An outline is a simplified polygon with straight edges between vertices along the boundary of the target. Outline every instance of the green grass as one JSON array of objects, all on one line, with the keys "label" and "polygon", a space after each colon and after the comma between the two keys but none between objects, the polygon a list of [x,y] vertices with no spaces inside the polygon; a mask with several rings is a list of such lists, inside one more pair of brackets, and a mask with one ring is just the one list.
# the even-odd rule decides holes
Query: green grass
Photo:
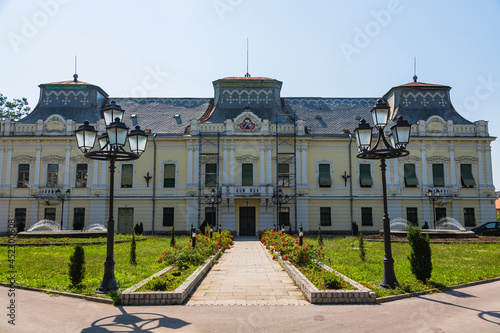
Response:
[{"label": "green grass", "polygon": [[[386,290],[379,287],[383,272],[384,242],[369,242],[365,240],[366,258],[364,262],[360,260],[358,245],[358,238],[350,237],[338,237],[334,238],[325,238],[323,250],[327,259],[322,261],[329,266],[329,257],[331,261],[331,267],[341,273],[373,290],[378,297],[456,285],[500,276],[500,243],[457,243],[441,244],[431,243],[433,271],[427,286],[415,279],[411,272],[410,264],[407,258],[410,253],[410,247],[408,243],[392,243],[392,254],[395,261],[394,266],[396,277],[401,287],[393,290]],[[307,242],[317,246],[317,239],[307,237]]]},{"label": "green grass", "polygon": [[[39,237],[41,238],[16,238],[15,241],[16,244],[38,244],[61,243],[79,243],[102,242],[106,242],[108,237],[83,238],[76,238],[78,237],[71,238],[67,237],[63,238]],[[132,237],[131,235],[115,234],[113,239],[116,241],[130,241]],[[9,244],[9,237],[5,236],[0,238],[0,244]],[[137,236],[136,239],[141,238],[144,236]]]},{"label": "green grass", "polygon": [[[84,246],[86,266],[86,273],[82,285],[77,288],[70,287],[70,281],[68,275],[68,266],[69,258],[74,250],[74,246],[16,247],[15,268],[16,285],[25,286],[77,293],[94,296],[109,297],[95,294],[95,290],[99,287],[103,277],[105,256],[106,256],[106,244],[102,245],[92,245]],[[130,264],[130,243],[115,244],[114,248],[115,270],[115,277],[119,286],[122,291],[130,287],[164,268],[165,264],[159,264],[158,261],[163,251],[169,248],[170,237],[148,236],[148,240],[136,242],[137,265]],[[11,274],[7,257],[8,247],[0,247],[0,282],[9,282]],[[186,236],[176,237],[178,246],[189,243],[189,238]]]}]

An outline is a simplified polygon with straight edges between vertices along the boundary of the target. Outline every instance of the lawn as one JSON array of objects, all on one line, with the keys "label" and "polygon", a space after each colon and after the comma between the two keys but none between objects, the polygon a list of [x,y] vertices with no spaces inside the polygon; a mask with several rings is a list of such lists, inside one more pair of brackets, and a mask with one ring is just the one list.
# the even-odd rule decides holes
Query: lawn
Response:
[{"label": "lawn", "polygon": [[[88,295],[105,297],[109,296],[98,295],[94,293],[99,286],[103,276],[106,251],[106,244],[101,245],[84,245],[86,265],[86,273],[82,285],[77,289],[71,288],[68,273],[68,266],[69,258],[73,251],[74,246],[56,246],[16,247],[15,268],[16,285],[27,286],[61,291],[72,292]],[[164,251],[169,248],[170,237],[147,236],[147,240],[136,242],[137,265],[130,264],[130,242],[118,244],[114,248],[115,270],[115,277],[119,286],[122,291],[148,277],[164,268],[165,264],[159,264],[158,260]],[[10,271],[7,256],[8,247],[0,247],[0,282],[6,282],[10,280]],[[188,244],[190,240],[187,236],[176,237],[177,246]]]},{"label": "lawn", "polygon": [[[379,287],[383,272],[384,242],[369,242],[365,240],[366,258],[364,262],[359,257],[358,238],[350,237],[336,237],[334,238],[325,238],[323,250],[326,258],[323,262],[339,272],[375,291],[378,297],[430,289],[437,287],[451,286],[500,276],[500,243],[453,243],[441,244],[431,243],[433,271],[432,276],[427,285],[422,284],[412,275],[408,257],[410,253],[410,247],[408,243],[392,243],[392,253],[395,261],[394,266],[396,277],[401,287],[393,290],[385,290]],[[318,245],[316,238],[306,238],[308,243]]]}]

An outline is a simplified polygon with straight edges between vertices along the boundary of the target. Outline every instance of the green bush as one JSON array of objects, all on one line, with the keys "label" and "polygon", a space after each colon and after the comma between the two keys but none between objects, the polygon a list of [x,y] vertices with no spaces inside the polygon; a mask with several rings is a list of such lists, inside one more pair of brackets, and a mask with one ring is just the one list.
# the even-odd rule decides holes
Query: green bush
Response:
[{"label": "green bush", "polygon": [[141,222],[142,223],[138,224],[135,225],[133,230],[136,235],[142,235],[143,231],[143,223]]},{"label": "green bush", "polygon": [[411,270],[416,279],[423,282],[425,284],[427,284],[427,280],[431,277],[432,267],[431,254],[431,250],[429,241],[429,237],[427,234],[426,236],[422,235],[419,228],[409,227],[407,231],[407,236],[411,249],[410,255],[408,257],[411,266]]},{"label": "green bush", "polygon": [[325,274],[324,278],[324,282],[326,289],[342,289],[343,287],[342,279],[335,274],[336,273],[329,272]]},{"label": "green bush", "polygon": [[177,244],[176,243],[174,231],[174,226],[172,226],[171,235],[170,246],[173,247]]},{"label": "green bush", "polygon": [[353,222],[352,223],[352,230],[353,236],[358,236],[358,229],[359,231],[358,225],[356,221],[355,221]]},{"label": "green bush", "polygon": [[81,245],[76,245],[73,253],[70,257],[69,268],[69,277],[72,285],[75,286],[79,285],[83,281],[85,273],[85,259],[84,250]]},{"label": "green bush", "polygon": [[365,261],[366,254],[366,250],[364,244],[364,238],[363,233],[360,233],[359,236],[359,243],[360,257],[362,261]]},{"label": "green bush", "polygon": [[133,265],[137,265],[136,256],[136,245],[135,236],[133,232],[132,237],[131,245],[130,256],[130,263]]},{"label": "green bush", "polygon": [[324,242],[321,229],[320,224],[318,227],[318,244],[319,246],[323,246],[324,244]]},{"label": "green bush", "polygon": [[424,226],[423,224],[422,229],[429,229],[429,226],[427,221],[424,221]]}]

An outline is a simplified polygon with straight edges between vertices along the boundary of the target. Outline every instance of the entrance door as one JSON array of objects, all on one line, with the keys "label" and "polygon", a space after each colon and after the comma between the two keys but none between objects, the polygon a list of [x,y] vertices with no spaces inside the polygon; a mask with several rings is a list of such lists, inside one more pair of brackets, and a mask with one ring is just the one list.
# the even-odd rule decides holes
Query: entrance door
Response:
[{"label": "entrance door", "polygon": [[239,235],[242,236],[255,236],[255,207],[240,207],[239,222]]},{"label": "entrance door", "polygon": [[118,233],[124,234],[128,234],[132,233],[134,218],[134,209],[132,208],[118,208],[118,230],[117,228]]}]

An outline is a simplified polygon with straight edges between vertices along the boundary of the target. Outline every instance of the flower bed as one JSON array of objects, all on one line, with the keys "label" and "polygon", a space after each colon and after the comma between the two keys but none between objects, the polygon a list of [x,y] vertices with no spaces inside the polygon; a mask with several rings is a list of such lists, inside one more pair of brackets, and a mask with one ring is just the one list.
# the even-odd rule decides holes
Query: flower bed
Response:
[{"label": "flower bed", "polygon": [[[324,258],[321,247],[316,249],[312,244],[304,242],[302,246],[299,245],[299,238],[295,237],[275,231],[265,231],[260,242],[273,253],[273,259],[278,260],[305,295],[308,300],[312,303],[332,304],[337,303],[375,303],[375,295],[372,291],[356,282],[335,271],[317,260]],[[311,277],[313,281],[310,281],[305,275]],[[325,287],[329,289],[319,289]]]},{"label": "flower bed", "polygon": [[179,247],[175,246],[168,250],[163,252],[162,256],[158,259],[159,263],[167,265],[166,268],[126,290],[120,294],[120,300],[122,304],[127,305],[170,304],[182,304],[213,265],[225,249],[230,247],[233,243],[233,239],[229,231],[223,231],[221,234],[217,233],[213,233],[213,239],[210,239],[208,235],[197,235],[196,244],[195,249],[190,246]]}]

